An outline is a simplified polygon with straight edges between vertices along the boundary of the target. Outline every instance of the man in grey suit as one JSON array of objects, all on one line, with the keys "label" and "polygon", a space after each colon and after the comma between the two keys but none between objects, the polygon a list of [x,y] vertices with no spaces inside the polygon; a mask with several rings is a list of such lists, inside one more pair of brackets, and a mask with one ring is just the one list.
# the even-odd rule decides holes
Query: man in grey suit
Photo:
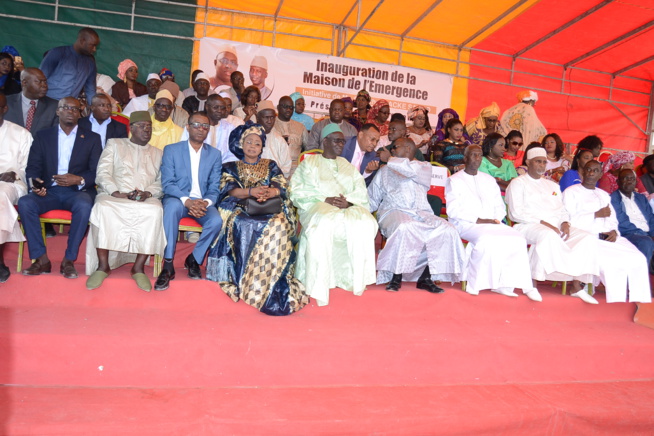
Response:
[{"label": "man in grey suit", "polygon": [[176,278],[173,263],[180,219],[190,217],[196,220],[204,228],[193,252],[186,258],[184,265],[188,270],[188,276],[193,279],[202,279],[202,274],[199,266],[203,263],[210,245],[216,238],[222,226],[222,220],[216,207],[218,199],[222,165],[222,159],[220,151],[204,142],[211,126],[208,118],[202,111],[192,114],[186,127],[190,139],[165,146],[161,166],[161,175],[164,194],[163,205],[163,220],[167,243],[164,253],[163,269],[154,286],[155,291],[168,289],[170,280]]},{"label": "man in grey suit", "polygon": [[4,118],[29,130],[33,137],[38,131],[58,125],[58,118],[56,113],[58,104],[56,100],[46,96],[48,89],[47,79],[43,73],[38,68],[27,68],[21,74],[22,93],[7,96],[7,104],[9,108]]}]

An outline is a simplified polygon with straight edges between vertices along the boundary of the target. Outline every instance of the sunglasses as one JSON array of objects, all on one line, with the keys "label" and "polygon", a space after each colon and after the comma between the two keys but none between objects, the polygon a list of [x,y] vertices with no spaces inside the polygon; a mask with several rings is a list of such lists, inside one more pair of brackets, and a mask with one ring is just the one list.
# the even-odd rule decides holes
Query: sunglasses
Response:
[{"label": "sunglasses", "polygon": [[196,122],[192,122],[187,124],[191,127],[200,129],[205,130],[209,130],[210,128],[210,124]]},{"label": "sunglasses", "polygon": [[525,143],[523,142],[511,141],[512,146],[513,145],[517,145],[521,146]]}]

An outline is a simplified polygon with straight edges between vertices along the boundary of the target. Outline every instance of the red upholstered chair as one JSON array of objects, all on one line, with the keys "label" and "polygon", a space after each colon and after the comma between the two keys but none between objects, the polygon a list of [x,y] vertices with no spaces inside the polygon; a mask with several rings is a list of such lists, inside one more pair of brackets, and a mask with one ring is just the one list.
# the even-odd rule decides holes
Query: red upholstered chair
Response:
[{"label": "red upholstered chair", "polygon": [[121,123],[122,124],[123,124],[127,127],[127,131],[129,135],[130,131],[129,117],[121,113],[112,113],[111,119]]},{"label": "red upholstered chair", "polygon": [[[71,224],[72,214],[70,211],[62,210],[52,210],[40,215],[40,220],[43,240],[46,244],[45,223],[58,224],[61,226]],[[24,251],[24,242],[19,242],[17,268],[17,272],[21,272],[22,268],[23,255]],[[22,229],[22,223],[21,225],[21,231]]]},{"label": "red upholstered chair", "polygon": [[302,162],[306,156],[310,155],[321,154],[323,153],[323,150],[319,149],[316,149],[312,150],[308,150],[301,153],[298,158],[298,163]]},{"label": "red upholstered chair", "polygon": [[[201,233],[203,229],[201,225],[194,219],[189,217],[185,217],[180,220],[179,227],[180,232],[194,232]],[[155,254],[154,259],[154,277],[158,277],[161,272],[162,261],[161,257],[157,254]],[[179,233],[178,234],[178,240],[179,238]]]}]

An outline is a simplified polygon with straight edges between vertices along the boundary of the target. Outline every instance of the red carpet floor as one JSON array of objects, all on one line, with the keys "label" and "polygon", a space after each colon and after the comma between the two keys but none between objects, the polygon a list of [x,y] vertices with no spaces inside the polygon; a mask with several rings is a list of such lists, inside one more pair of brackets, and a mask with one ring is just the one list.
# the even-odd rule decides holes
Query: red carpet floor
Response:
[{"label": "red carpet floor", "polygon": [[[30,278],[14,273],[0,291],[0,435],[59,435],[386,434],[651,434],[654,427],[654,330],[633,324],[634,304],[606,304],[600,293],[600,305],[591,306],[543,285],[543,303],[535,303],[522,296],[516,300],[486,292],[475,298],[452,286],[443,294],[433,296],[406,283],[399,293],[388,293],[379,286],[372,286],[362,297],[334,289],[330,306],[319,308],[313,303],[291,317],[271,318],[242,303],[233,303],[214,282],[189,280],[180,267],[169,291],[146,293],[137,289],[126,266],[112,273],[100,290],[85,290],[85,277],[69,281],[56,274]],[[65,242],[65,235],[48,240],[56,272]],[[15,270],[15,244],[8,244],[5,260]],[[177,259],[179,265],[193,246],[180,242]]]}]

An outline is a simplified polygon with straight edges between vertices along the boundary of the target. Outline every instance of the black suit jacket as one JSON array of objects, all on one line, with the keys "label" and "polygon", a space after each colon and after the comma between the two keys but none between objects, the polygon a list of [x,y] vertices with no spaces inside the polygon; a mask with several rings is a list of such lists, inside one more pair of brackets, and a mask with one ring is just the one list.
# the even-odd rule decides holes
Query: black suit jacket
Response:
[{"label": "black suit jacket", "polygon": [[[84,190],[95,193],[95,180],[97,167],[102,150],[100,135],[79,126],[69,162],[68,173],[83,177],[85,181]],[[30,149],[26,171],[26,178],[39,178],[45,182],[47,187],[52,186],[52,176],[58,173],[58,127],[53,127],[37,133]],[[79,189],[76,185],[70,189]]]},{"label": "black suit jacket", "polygon": [[[119,122],[112,119],[108,126],[107,125],[106,140],[114,138],[128,138],[127,128],[125,125]],[[92,131],[92,126],[89,117],[84,117],[79,119],[78,124],[81,127],[87,130]]]},{"label": "black suit jacket", "polygon": [[[48,96],[39,99],[30,131],[34,138],[38,131],[58,125],[59,121],[56,113],[58,102]],[[22,110],[22,93],[6,96],[8,111],[3,118],[25,128],[25,122]]]}]

